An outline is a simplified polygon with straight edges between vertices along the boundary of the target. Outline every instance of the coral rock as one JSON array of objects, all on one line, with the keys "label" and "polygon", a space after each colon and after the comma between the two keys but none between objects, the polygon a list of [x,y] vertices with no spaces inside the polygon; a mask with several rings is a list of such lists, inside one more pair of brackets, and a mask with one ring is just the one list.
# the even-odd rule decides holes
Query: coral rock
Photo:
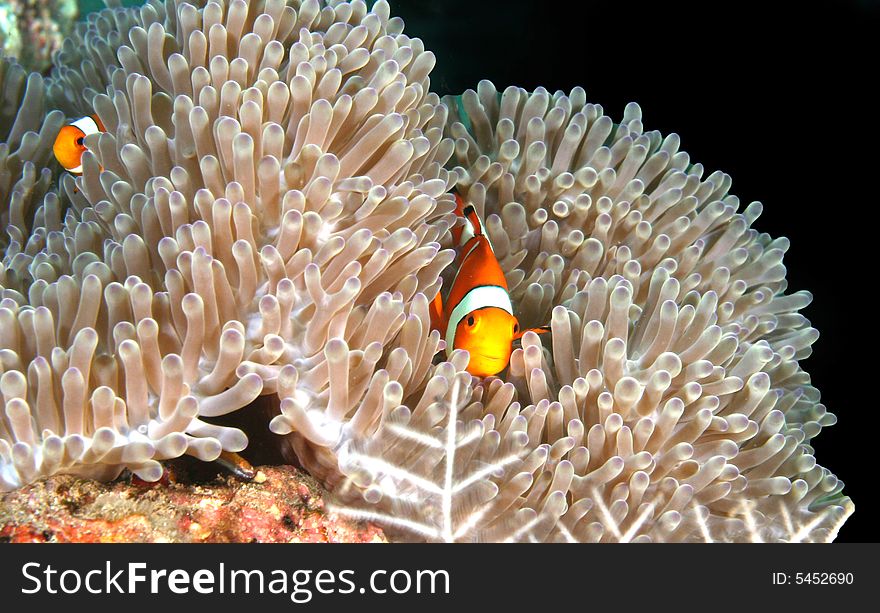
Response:
[{"label": "coral rock", "polygon": [[60,47],[63,40],[73,29],[79,11],[76,0],[5,0],[0,6],[0,53],[17,58],[29,70],[43,72],[50,68],[52,54]]},{"label": "coral rock", "polygon": [[386,542],[383,533],[372,525],[340,518],[325,511],[322,490],[313,479],[289,466],[261,468],[256,480],[245,483],[230,477],[199,485],[177,483],[157,485],[121,481],[105,483],[68,476],[51,477],[0,497],[0,542]]}]

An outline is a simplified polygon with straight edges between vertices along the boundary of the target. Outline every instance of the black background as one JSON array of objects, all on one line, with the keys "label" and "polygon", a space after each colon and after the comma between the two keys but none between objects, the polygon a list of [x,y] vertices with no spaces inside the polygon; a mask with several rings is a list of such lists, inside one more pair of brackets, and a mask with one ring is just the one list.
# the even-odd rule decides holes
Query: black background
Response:
[{"label": "black background", "polygon": [[877,96],[870,90],[877,79],[880,0],[842,0],[807,2],[634,2],[623,0],[589,0],[584,2],[443,0],[426,1],[390,0],[393,14],[403,17],[408,35],[420,37],[438,58],[431,85],[439,94],[457,94],[488,78],[500,91],[509,84],[531,89],[541,85],[552,91],[583,85],[590,101],[600,103],[613,119],[619,119],[627,101],[640,103],[645,128],[678,133],[692,161],[704,163],[707,175],[718,168],[730,174],[743,206],[758,199],[765,207],[754,227],[773,236],[788,236],[792,245],[785,258],[790,291],[809,289],[815,300],[803,312],[821,333],[811,357],[802,363],[839,422],[814,439],[817,460],[843,480],[857,510],[841,530],[839,541],[879,542],[873,495],[877,466],[876,341],[877,229]]}]

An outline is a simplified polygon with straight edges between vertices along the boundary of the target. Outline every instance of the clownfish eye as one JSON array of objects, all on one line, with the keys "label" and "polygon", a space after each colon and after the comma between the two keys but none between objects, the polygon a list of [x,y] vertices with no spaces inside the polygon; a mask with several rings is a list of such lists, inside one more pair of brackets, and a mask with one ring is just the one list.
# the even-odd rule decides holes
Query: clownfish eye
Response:
[{"label": "clownfish eye", "polygon": [[473,316],[469,316],[467,320],[467,325],[471,327],[474,326],[475,322],[475,320]]},{"label": "clownfish eye", "polygon": [[518,324],[514,324],[514,325],[513,329],[514,333],[518,333],[519,329],[519,328]]},{"label": "clownfish eye", "polygon": [[75,140],[75,144],[80,147],[84,146],[84,137],[79,137]]}]

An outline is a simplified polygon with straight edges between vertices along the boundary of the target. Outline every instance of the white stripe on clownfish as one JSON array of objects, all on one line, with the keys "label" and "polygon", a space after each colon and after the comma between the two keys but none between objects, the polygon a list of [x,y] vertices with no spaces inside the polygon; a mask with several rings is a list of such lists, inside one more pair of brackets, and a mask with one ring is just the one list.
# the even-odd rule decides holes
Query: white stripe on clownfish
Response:
[{"label": "white stripe on clownfish", "polygon": [[475,310],[494,307],[499,308],[512,315],[513,311],[512,304],[507,290],[499,286],[478,286],[471,289],[454,308],[450,315],[445,336],[447,355],[451,355],[454,348],[455,332],[458,325],[468,314]]},{"label": "white stripe on clownfish", "polygon": [[85,116],[71,123],[72,125],[78,128],[87,136],[101,132],[101,131],[96,121],[90,116]]},{"label": "white stripe on clownfish", "polygon": [[[482,223],[472,206],[469,205],[466,209],[470,209],[473,213],[475,217],[477,225],[476,227],[468,216],[462,217],[464,222],[458,247],[463,247],[472,239],[478,235],[484,238],[494,254],[494,247]],[[461,261],[465,261],[463,257]]]},{"label": "white stripe on clownfish", "polygon": [[463,218],[464,222],[460,240],[458,246],[461,247],[465,245],[472,239],[475,237],[476,233],[474,226],[470,220],[466,218]]}]

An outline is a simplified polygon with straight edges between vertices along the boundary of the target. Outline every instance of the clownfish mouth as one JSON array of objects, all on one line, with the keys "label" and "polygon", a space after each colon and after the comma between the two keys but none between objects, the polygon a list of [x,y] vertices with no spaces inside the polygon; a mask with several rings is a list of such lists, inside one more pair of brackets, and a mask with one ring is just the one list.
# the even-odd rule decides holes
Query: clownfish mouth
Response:
[{"label": "clownfish mouth", "polygon": [[506,356],[502,355],[498,356],[485,353],[476,353],[475,355],[480,358],[493,361],[506,361]]},{"label": "clownfish mouth", "polygon": [[471,361],[468,370],[472,370],[472,374],[477,374],[477,371],[481,371],[480,376],[496,375],[508,367],[508,360],[503,357],[494,357],[478,354]]}]

